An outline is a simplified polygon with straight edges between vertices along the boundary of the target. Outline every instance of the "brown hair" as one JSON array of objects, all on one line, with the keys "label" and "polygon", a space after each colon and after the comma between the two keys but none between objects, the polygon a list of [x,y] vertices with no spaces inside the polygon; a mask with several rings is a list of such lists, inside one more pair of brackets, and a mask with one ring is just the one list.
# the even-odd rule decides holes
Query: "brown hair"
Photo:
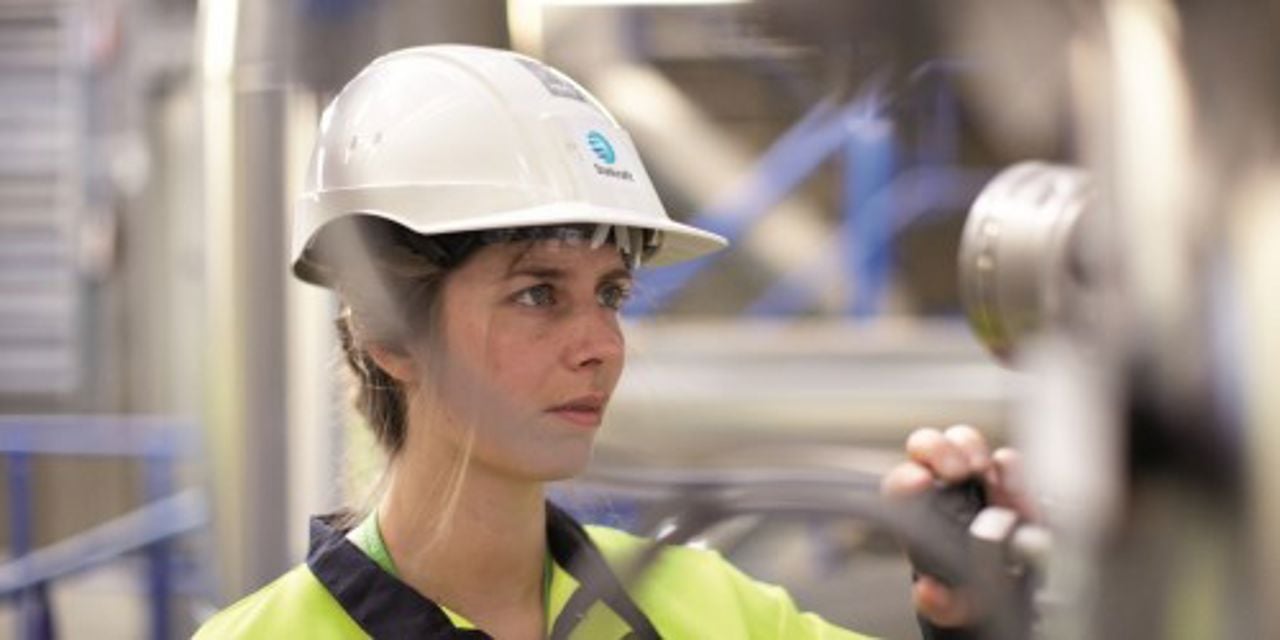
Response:
[{"label": "brown hair", "polygon": [[[416,346],[436,344],[440,293],[445,277],[479,245],[458,237],[426,238],[392,222],[366,216],[355,216],[334,222],[325,230],[324,245],[318,252],[330,258],[333,287],[339,295],[341,310],[335,322],[344,358],[354,378],[353,403],[386,453],[394,458],[406,441],[408,402],[404,386],[378,365],[368,350],[372,343],[397,352],[410,352]],[[441,249],[441,244],[450,240],[464,245],[464,251]]]},{"label": "brown hair", "polygon": [[343,354],[350,370],[356,379],[352,401],[356,409],[365,419],[380,446],[389,454],[393,455],[401,449],[405,440],[407,402],[399,384],[376,364],[362,344],[356,341],[350,308],[345,306],[335,323]]}]

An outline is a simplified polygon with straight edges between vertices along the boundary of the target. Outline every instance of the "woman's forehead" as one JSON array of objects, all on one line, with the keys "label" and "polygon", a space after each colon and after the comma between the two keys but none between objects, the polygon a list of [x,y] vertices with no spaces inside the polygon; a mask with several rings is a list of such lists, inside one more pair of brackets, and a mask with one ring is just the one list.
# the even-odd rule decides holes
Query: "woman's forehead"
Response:
[{"label": "woman's forehead", "polygon": [[607,243],[593,248],[586,242],[554,238],[522,242],[493,244],[485,248],[482,253],[489,256],[492,265],[502,267],[503,275],[516,274],[529,269],[554,269],[565,273],[602,274],[621,270],[626,273],[625,263],[617,246]]}]

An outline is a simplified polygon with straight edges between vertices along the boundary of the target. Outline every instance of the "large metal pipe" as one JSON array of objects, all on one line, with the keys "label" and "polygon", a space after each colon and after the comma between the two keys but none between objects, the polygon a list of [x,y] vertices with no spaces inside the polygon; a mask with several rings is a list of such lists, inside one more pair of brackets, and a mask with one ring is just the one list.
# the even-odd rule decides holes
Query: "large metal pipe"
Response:
[{"label": "large metal pipe", "polygon": [[339,417],[329,411],[338,391],[325,370],[332,358],[329,300],[322,293],[288,284],[286,234],[292,191],[303,171],[302,160],[314,129],[318,103],[373,57],[397,47],[448,41],[503,46],[506,26],[500,0],[386,0],[374,3],[243,2],[239,0],[202,0],[199,19],[202,87],[208,326],[205,416],[211,455],[209,468],[220,591],[226,601],[243,594],[284,572],[305,550],[305,513],[333,507],[338,500]]},{"label": "large metal pipe", "polygon": [[214,526],[221,597],[229,600],[269,581],[289,567],[287,507],[285,301],[286,147],[287,63],[291,31],[287,11],[292,3],[207,0],[200,5],[201,57],[203,73],[206,271],[208,314],[206,423],[211,457]]},{"label": "large metal pipe", "polygon": [[1051,638],[1207,637],[1278,637],[1280,613],[1273,604],[1280,591],[1280,517],[1276,396],[1277,306],[1272,302],[1277,250],[1275,219],[1280,88],[1276,73],[1275,4],[1232,0],[1169,2],[1161,0],[1098,0],[1060,8],[1018,1],[969,3],[975,26],[966,46],[990,54],[985,92],[992,121],[1007,129],[1012,113],[1053,113],[1055,109],[1028,109],[1011,99],[1031,76],[1070,98],[1058,111],[1070,114],[1081,158],[1093,171],[1099,186],[1099,215],[1081,217],[1081,241],[1090,253],[1094,295],[1082,313],[1036,350],[1025,400],[1013,427],[1025,438],[1032,484],[1051,491],[1065,544],[1054,544],[1062,606],[1049,609],[1042,625]]}]

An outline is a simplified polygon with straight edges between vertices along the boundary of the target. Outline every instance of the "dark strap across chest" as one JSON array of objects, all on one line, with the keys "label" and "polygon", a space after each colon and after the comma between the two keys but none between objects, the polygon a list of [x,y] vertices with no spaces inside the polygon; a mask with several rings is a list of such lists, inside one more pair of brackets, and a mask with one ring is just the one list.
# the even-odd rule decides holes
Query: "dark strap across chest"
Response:
[{"label": "dark strap across chest", "polygon": [[597,601],[602,602],[631,627],[631,632],[623,637],[629,639],[658,640],[660,636],[652,624],[630,597],[600,551],[590,539],[586,531],[576,520],[548,502],[548,545],[554,559],[576,579],[580,586],[571,596],[555,622],[550,636],[551,640],[567,639],[570,633]]},{"label": "dark strap across chest", "polygon": [[[346,532],[333,525],[335,515],[312,518],[310,529],[311,547],[306,561],[312,572],[357,624],[371,636],[378,639],[478,639],[491,637],[481,630],[456,628],[441,607],[384,570],[345,537]],[[551,637],[555,640],[566,638],[595,603],[601,601],[630,626],[631,632],[623,637],[650,640],[660,637],[653,625],[630,597],[582,526],[553,504],[547,503],[548,546],[554,560],[574,577],[580,585],[553,624]]]}]

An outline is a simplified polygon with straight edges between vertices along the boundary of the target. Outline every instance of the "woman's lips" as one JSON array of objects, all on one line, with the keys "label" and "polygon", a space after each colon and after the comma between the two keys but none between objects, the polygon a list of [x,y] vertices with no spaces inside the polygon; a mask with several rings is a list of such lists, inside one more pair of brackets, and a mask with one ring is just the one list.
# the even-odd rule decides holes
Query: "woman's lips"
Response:
[{"label": "woman's lips", "polygon": [[546,411],[570,423],[585,427],[597,427],[601,424],[605,402],[604,397],[592,395],[576,399],[551,408]]}]

